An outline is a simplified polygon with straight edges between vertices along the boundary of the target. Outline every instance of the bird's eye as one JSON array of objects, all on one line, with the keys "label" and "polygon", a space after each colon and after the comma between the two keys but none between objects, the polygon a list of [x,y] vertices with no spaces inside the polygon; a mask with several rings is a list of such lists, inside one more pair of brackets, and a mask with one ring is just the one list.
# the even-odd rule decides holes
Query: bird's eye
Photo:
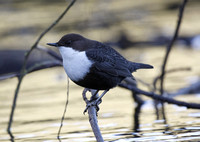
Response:
[{"label": "bird's eye", "polygon": [[69,40],[65,42],[66,45],[70,45],[71,44],[71,40]]}]

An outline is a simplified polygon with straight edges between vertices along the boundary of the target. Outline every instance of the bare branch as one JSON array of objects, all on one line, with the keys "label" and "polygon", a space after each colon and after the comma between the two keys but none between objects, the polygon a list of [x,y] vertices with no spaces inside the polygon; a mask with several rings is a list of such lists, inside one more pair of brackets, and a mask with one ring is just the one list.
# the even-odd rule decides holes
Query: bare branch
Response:
[{"label": "bare branch", "polygon": [[160,86],[160,93],[163,94],[164,88],[163,83],[164,85],[165,70],[169,55],[173,45],[178,36],[179,31],[182,19],[185,6],[188,0],[184,0],[181,6],[180,5],[178,20],[175,32],[171,41],[167,47],[167,49],[164,59],[161,72],[160,81],[161,79]]},{"label": "bare branch", "polygon": [[[170,52],[174,43],[176,40],[178,36],[179,31],[182,19],[185,6],[187,2],[187,0],[183,0],[183,1],[180,7],[179,12],[178,21],[176,26],[176,30],[175,31],[172,39],[167,47],[167,49],[164,59],[161,71],[160,80],[160,94],[163,95],[164,91],[164,84],[165,72],[166,66]],[[164,120],[166,121],[165,111],[163,103],[161,103],[162,105],[162,115]]]},{"label": "bare branch", "polygon": [[[179,71],[191,71],[191,68],[189,67],[179,67],[181,68],[176,68],[168,70],[165,71],[165,75],[171,73],[173,73]],[[162,75],[158,76],[154,79],[153,84],[154,88],[153,86],[153,91],[154,93],[157,89],[157,87],[156,86],[158,81],[161,77],[161,76]]]},{"label": "bare branch", "polygon": [[26,74],[27,71],[26,70],[27,61],[32,51],[36,48],[38,44],[45,34],[53,28],[63,17],[72,6],[75,2],[77,0],[72,0],[72,1],[60,16],[45,30],[40,35],[36,41],[32,46],[30,50],[29,50],[25,56],[25,58],[24,63],[20,72],[20,76],[18,78],[18,82],[15,92],[13,101],[12,108],[10,115],[9,121],[7,129],[7,131],[11,138],[12,139],[14,138],[11,131],[11,128],[13,120],[14,112],[16,105],[16,103],[20,87],[23,79]]},{"label": "bare branch", "polygon": [[[95,106],[91,105],[90,106],[89,108],[88,106],[89,121],[92,128],[94,134],[96,138],[97,142],[104,142],[104,141],[99,128],[97,118],[97,112]],[[87,99],[86,94],[86,92],[90,89],[85,88],[83,91],[82,96],[83,94],[83,98],[87,106],[88,105],[90,104],[88,103],[92,103],[93,100],[95,103],[96,99],[90,99],[90,101]],[[91,98],[95,98],[93,95],[96,93],[96,89],[95,91],[91,90],[92,96]],[[98,94],[99,93],[95,94],[98,95]],[[97,98],[99,97],[95,97]]]},{"label": "bare branch", "polygon": [[65,117],[65,113],[66,113],[69,100],[69,78],[67,78],[67,97],[65,107],[62,118],[61,119],[61,123],[58,131],[57,138],[60,142],[61,142],[60,135],[63,124],[64,119]]},{"label": "bare branch", "polygon": [[188,108],[199,109],[200,109],[200,104],[193,103],[189,103],[181,101],[178,101],[168,97],[162,96],[157,94],[144,91],[134,86],[128,84],[120,83],[119,86],[125,88],[136,92],[140,94],[142,94],[146,96],[150,97],[156,100],[163,101],[161,102],[166,102],[170,104],[175,104],[180,106],[184,106]]}]

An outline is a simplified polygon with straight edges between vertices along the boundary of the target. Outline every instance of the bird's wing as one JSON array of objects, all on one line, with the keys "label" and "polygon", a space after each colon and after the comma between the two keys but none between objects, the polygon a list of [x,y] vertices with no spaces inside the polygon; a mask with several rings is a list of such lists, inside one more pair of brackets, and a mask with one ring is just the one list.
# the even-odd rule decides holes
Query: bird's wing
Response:
[{"label": "bird's wing", "polygon": [[93,67],[94,67],[99,71],[103,73],[110,74],[108,75],[124,77],[132,76],[132,75],[128,68],[128,61],[125,59],[114,50],[114,54],[113,55],[113,51],[111,55],[107,50],[90,50],[86,52],[87,57],[94,62]]}]

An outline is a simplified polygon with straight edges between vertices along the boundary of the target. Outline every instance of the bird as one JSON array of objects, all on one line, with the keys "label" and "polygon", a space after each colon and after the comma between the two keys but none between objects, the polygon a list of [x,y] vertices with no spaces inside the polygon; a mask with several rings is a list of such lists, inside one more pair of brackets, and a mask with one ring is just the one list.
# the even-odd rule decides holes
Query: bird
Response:
[{"label": "bird", "polygon": [[123,80],[128,77],[133,77],[132,73],[139,69],[150,69],[154,67],[152,65],[146,64],[133,62],[126,59],[118,52],[108,45],[95,40],[88,39],[79,34],[74,33],[70,33],[63,36],[58,42],[52,43],[47,43],[47,45],[52,46],[58,48],[60,53],[63,60],[63,66],[66,73],[71,80],[78,85],[90,89],[95,89],[97,94],[100,90],[104,90],[103,92],[95,102],[96,106],[103,96],[112,88],[116,87]]}]

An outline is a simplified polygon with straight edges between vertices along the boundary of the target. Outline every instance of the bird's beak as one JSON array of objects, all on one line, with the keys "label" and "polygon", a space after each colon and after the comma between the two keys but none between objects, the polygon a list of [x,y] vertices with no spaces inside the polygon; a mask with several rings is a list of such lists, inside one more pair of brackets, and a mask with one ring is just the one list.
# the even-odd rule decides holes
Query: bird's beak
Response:
[{"label": "bird's beak", "polygon": [[47,45],[51,46],[58,47],[58,43],[47,43]]}]

